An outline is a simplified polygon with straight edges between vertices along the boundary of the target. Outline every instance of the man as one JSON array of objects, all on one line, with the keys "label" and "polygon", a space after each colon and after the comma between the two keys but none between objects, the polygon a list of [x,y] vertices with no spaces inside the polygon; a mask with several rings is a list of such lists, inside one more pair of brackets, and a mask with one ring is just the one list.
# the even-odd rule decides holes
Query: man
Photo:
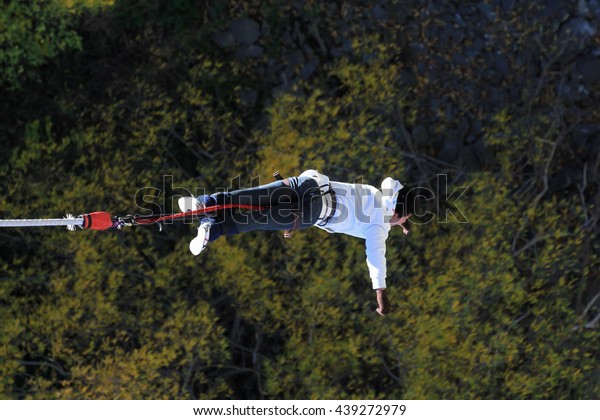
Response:
[{"label": "man", "polygon": [[207,245],[222,236],[257,230],[284,230],[289,231],[316,226],[330,233],[342,233],[365,239],[367,264],[378,302],[377,313],[384,316],[390,312],[390,304],[386,290],[386,240],[392,226],[400,226],[406,235],[409,231],[405,226],[413,211],[405,206],[404,200],[397,200],[403,187],[399,181],[387,178],[383,181],[381,191],[370,185],[333,182],[315,170],[309,170],[296,177],[292,177],[254,188],[194,197],[181,197],[178,204],[183,212],[212,206],[227,204],[261,206],[264,210],[253,211],[245,216],[231,211],[212,217],[204,217],[198,229],[198,235],[190,244],[190,251],[197,256]]}]

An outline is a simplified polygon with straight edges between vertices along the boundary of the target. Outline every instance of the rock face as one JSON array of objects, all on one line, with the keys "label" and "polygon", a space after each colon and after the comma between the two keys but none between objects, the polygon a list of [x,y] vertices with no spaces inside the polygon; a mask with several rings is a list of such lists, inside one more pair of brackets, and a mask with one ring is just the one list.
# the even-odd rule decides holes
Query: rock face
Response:
[{"label": "rock face", "polygon": [[225,30],[218,31],[214,33],[212,38],[216,45],[222,49],[234,51],[233,58],[237,60],[256,59],[262,58],[264,54],[264,47],[257,44],[261,37],[261,31],[260,24],[254,20],[249,18],[241,18],[230,23]]},{"label": "rock face", "polygon": [[375,5],[371,11],[372,15],[376,20],[385,21],[389,19],[389,13],[383,7],[379,5]]},{"label": "rock face", "polygon": [[462,140],[458,139],[454,136],[450,136],[444,139],[442,147],[437,157],[439,159],[450,163],[454,161],[459,155],[461,151],[462,145]]},{"label": "rock face", "polygon": [[235,58],[240,60],[250,58],[262,58],[264,50],[262,47],[255,45],[242,45],[236,52],[234,55]]},{"label": "rock face", "polygon": [[224,49],[236,46],[237,45],[234,35],[229,31],[219,31],[213,34],[213,40],[220,48]]},{"label": "rock face", "polygon": [[320,60],[316,57],[314,58],[304,65],[300,73],[300,77],[305,80],[307,80],[314,73],[318,66],[320,62]]},{"label": "rock face", "polygon": [[387,48],[393,45],[398,73],[397,86],[406,92],[407,101],[418,111],[415,120],[406,126],[418,151],[456,168],[470,170],[489,169],[495,165],[495,148],[489,140],[490,127],[497,126],[493,118],[506,112],[508,127],[521,117],[520,112],[534,112],[539,102],[550,96],[574,109],[571,120],[576,120],[581,110],[596,109],[600,80],[600,0],[533,0],[529,2],[514,0],[491,0],[434,2],[374,0],[370,2],[323,2],[310,13],[298,2],[293,2],[276,17],[262,15],[234,18],[213,34],[212,41],[230,58],[244,61],[265,85],[238,93],[240,104],[246,107],[258,105],[269,96],[265,92],[294,94],[307,93],[314,78],[323,76],[329,63],[343,60],[368,66],[378,62],[381,55],[377,48],[363,49],[356,46],[360,35],[377,35],[377,45]]},{"label": "rock face", "polygon": [[594,84],[600,82],[600,57],[591,56],[583,57],[576,62],[576,70],[582,82],[589,85]]},{"label": "rock face", "polygon": [[234,21],[228,26],[226,30],[218,31],[213,34],[213,40],[220,48],[225,49],[238,46],[239,45],[251,45],[258,41],[261,35],[259,23],[252,19],[247,18],[243,18]]},{"label": "rock face", "polygon": [[587,19],[579,17],[573,17],[568,20],[563,27],[564,35],[568,36],[570,35],[577,38],[586,40],[595,35],[597,31]]},{"label": "rock face", "polygon": [[249,45],[255,43],[259,39],[260,35],[260,27],[258,23],[252,19],[247,18],[243,18],[235,21],[231,23],[228,29],[231,32],[237,43]]}]

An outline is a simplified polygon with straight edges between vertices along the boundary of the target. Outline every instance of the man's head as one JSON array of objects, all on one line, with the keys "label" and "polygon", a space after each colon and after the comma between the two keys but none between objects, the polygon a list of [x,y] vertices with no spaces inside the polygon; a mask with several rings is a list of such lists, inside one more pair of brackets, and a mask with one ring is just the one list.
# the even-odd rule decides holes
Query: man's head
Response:
[{"label": "man's head", "polygon": [[395,212],[399,217],[406,216],[410,214],[414,214],[415,198],[413,193],[411,193],[412,189],[413,189],[411,185],[405,184],[403,188],[398,192],[396,203]]}]

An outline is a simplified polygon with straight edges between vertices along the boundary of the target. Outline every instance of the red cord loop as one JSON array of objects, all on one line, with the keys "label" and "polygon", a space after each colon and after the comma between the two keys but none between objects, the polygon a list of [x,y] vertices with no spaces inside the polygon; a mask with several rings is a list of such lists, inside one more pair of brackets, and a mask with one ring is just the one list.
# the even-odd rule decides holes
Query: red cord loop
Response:
[{"label": "red cord loop", "polygon": [[136,217],[134,220],[134,224],[141,225],[151,224],[161,222],[167,220],[182,218],[188,216],[196,216],[221,210],[232,208],[236,208],[256,211],[259,210],[263,210],[267,207],[235,204],[225,204],[223,205],[218,205],[204,208],[192,211],[184,212],[161,216],[156,217],[138,218]]}]

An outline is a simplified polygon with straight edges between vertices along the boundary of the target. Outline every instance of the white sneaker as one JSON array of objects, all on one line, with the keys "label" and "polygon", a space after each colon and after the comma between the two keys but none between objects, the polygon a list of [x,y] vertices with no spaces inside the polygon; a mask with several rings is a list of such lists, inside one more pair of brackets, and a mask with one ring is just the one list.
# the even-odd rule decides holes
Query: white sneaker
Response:
[{"label": "white sneaker", "polygon": [[198,232],[197,237],[192,240],[189,245],[189,249],[194,256],[199,255],[206,247],[209,240],[210,234],[210,230],[213,222],[209,219],[204,219],[198,228]]},{"label": "white sneaker", "polygon": [[178,205],[181,211],[182,212],[186,212],[198,210],[204,208],[203,204],[198,202],[196,198],[192,196],[188,197],[182,197],[178,199]]}]

